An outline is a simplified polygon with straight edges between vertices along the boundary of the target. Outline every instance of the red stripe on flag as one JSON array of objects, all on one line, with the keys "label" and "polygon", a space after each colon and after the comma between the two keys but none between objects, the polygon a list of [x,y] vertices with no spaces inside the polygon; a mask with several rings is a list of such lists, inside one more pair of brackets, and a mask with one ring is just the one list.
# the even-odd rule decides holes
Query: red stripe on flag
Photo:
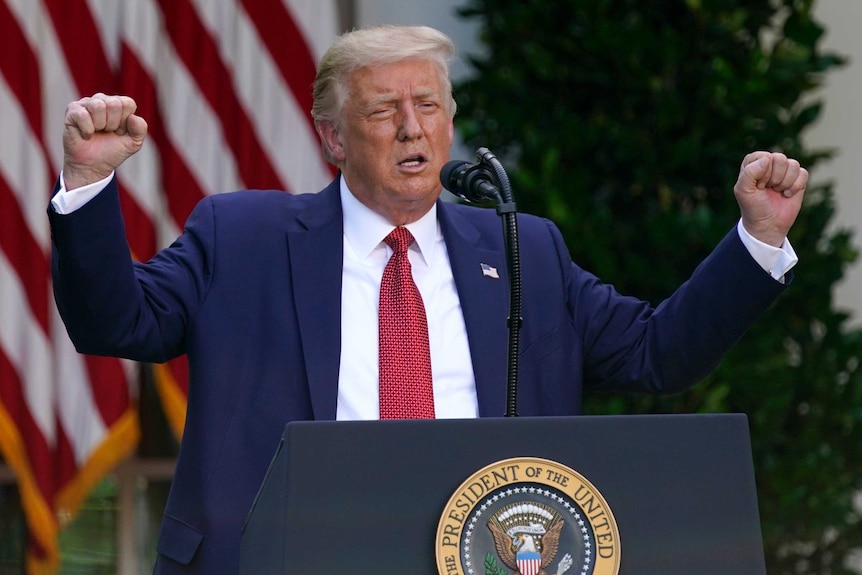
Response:
[{"label": "red stripe on flag", "polygon": [[31,313],[37,320],[43,331],[48,332],[48,316],[50,273],[47,256],[30,233],[11,188],[0,173],[0,204],[3,208],[2,224],[0,224],[0,250],[4,253],[14,269],[20,281],[24,286]]},{"label": "red stripe on flag", "polygon": [[188,381],[189,369],[187,356],[182,356],[169,363],[172,367],[171,371],[173,375],[177,380],[177,385],[182,392],[187,395],[188,391]]},{"label": "red stripe on flag", "polygon": [[115,85],[110,65],[102,46],[100,34],[91,14],[86,0],[43,0],[50,14],[56,34],[66,56],[66,63],[72,74],[78,90],[83,95],[90,95],[99,92],[112,93]]},{"label": "red stripe on flag", "polygon": [[126,376],[120,361],[114,358],[88,355],[84,357],[89,375],[90,385],[96,405],[104,422],[113,422],[120,418],[129,407],[130,401],[129,392],[126,382]]},{"label": "red stripe on flag", "polygon": [[196,81],[201,93],[218,116],[228,145],[235,155],[239,173],[246,187],[284,189],[285,185],[280,181],[266,151],[260,143],[249,119],[233,88],[232,75],[220,57],[217,45],[206,29],[188,0],[157,0],[165,15],[164,22],[178,55]]},{"label": "red stripe on flag", "polygon": [[313,100],[312,84],[316,74],[316,62],[304,39],[302,32],[281,0],[242,0],[242,4],[258,31],[261,39],[268,49],[283,78],[293,94],[312,130],[316,132],[311,115]]},{"label": "red stripe on flag", "polygon": [[126,233],[129,246],[134,257],[143,260],[147,259],[152,256],[157,248],[155,227],[149,216],[136,201],[131,201],[132,196],[128,192],[121,178],[118,183],[121,200],[121,206],[126,227]]},{"label": "red stripe on flag", "polygon": [[[58,487],[66,485],[75,478],[78,469],[78,465],[75,459],[72,445],[70,444],[69,437],[58,419],[57,426],[58,432],[55,446],[53,452],[53,471],[56,484]],[[56,505],[56,492],[55,497],[52,501],[52,505]]]},{"label": "red stripe on flag", "polygon": [[[121,61],[119,81],[122,91],[133,96],[138,104],[138,114],[149,122],[148,136],[155,146],[161,161],[162,188],[165,192],[168,208],[177,226],[181,227],[197,203],[205,197],[204,192],[177,150],[165,128],[164,119],[159,108],[156,85],[144,66],[125,44],[121,48]],[[150,254],[136,254],[141,259],[148,259]]]},{"label": "red stripe on flag", "polygon": [[[37,58],[28,43],[16,20],[5,3],[0,2],[0,38],[3,38],[3,48],[0,52],[0,72],[7,78],[7,83],[20,103],[41,102],[42,94],[41,85],[38,73],[39,67]],[[39,114],[39,106],[25,106],[28,122],[39,139],[43,133],[42,128],[42,119]]]}]

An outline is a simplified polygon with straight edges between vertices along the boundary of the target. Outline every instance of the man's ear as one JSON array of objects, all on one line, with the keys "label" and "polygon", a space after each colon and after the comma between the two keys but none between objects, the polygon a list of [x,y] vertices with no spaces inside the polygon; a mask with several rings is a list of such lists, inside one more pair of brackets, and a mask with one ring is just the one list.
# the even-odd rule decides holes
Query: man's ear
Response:
[{"label": "man's ear", "polygon": [[345,155],[338,128],[333,121],[324,120],[316,122],[316,129],[327,152],[337,165],[343,162]]}]

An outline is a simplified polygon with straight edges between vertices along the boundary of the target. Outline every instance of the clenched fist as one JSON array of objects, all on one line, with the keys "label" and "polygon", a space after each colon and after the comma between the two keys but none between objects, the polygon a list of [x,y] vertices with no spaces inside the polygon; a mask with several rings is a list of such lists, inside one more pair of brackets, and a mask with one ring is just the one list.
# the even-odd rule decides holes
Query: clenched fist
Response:
[{"label": "clenched fist", "polygon": [[135,114],[137,106],[132,98],[125,96],[113,96],[97,93],[91,97],[83,98],[68,105],[65,112],[63,141],[64,153],[63,178],[67,191],[106,178],[121,164],[142,147],[147,131],[147,122]]},{"label": "clenched fist", "polygon": [[748,233],[760,241],[776,247],[780,247],[800,211],[809,175],[807,170],[801,167],[799,162],[780,153],[758,151],[750,153],[743,159],[734,192],[741,211],[743,225]]}]

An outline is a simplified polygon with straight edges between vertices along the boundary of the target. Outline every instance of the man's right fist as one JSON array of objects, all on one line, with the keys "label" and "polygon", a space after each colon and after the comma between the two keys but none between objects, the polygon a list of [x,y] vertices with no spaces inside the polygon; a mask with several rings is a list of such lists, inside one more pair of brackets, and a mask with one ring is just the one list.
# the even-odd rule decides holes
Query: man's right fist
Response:
[{"label": "man's right fist", "polygon": [[106,178],[121,164],[142,147],[147,131],[147,122],[134,113],[137,106],[132,98],[125,96],[108,96],[98,92],[91,97],[83,98],[68,105],[65,112],[63,141],[64,149],[63,177],[66,190],[74,189]]}]

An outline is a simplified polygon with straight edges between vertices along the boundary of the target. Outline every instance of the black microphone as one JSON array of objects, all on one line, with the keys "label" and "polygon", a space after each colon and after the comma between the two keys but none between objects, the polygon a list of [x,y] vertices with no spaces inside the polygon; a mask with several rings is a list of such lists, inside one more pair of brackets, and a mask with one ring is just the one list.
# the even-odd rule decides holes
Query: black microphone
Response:
[{"label": "black microphone", "polygon": [[442,169],[440,173],[440,181],[445,188],[454,194],[471,203],[481,203],[491,200],[502,201],[500,192],[494,183],[494,178],[490,171],[481,164],[471,164],[462,160],[454,160],[448,162]]}]

